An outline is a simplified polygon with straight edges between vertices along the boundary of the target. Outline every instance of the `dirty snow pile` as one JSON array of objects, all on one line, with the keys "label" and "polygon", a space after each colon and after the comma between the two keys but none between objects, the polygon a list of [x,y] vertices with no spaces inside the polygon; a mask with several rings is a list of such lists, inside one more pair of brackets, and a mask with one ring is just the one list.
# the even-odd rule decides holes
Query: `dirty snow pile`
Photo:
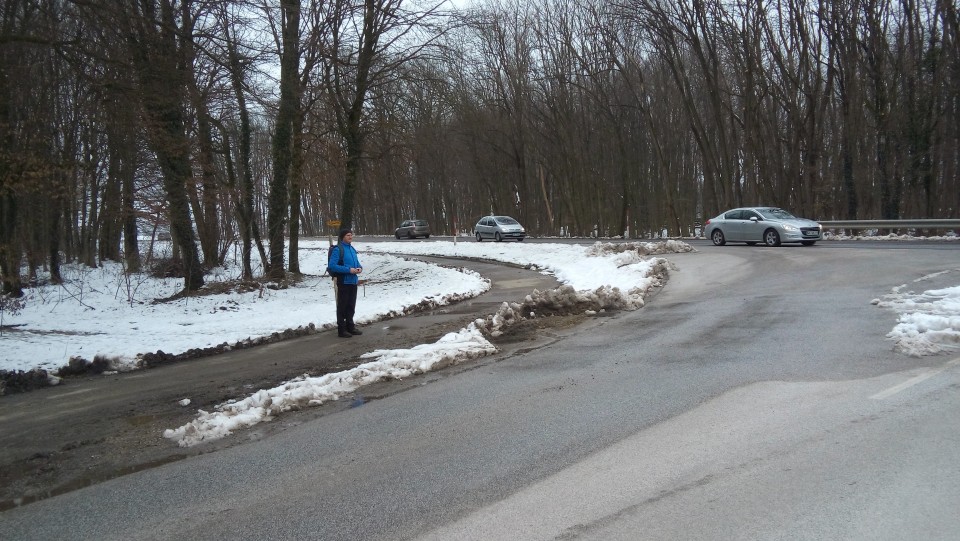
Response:
[{"label": "dirty snow pile", "polygon": [[372,360],[351,369],[316,377],[305,375],[271,389],[259,390],[243,400],[232,400],[217,406],[214,412],[198,411],[197,419],[176,429],[164,430],[163,437],[177,441],[180,447],[189,447],[205,441],[213,441],[230,435],[233,431],[270,420],[278,414],[311,406],[317,406],[351,393],[364,386],[386,380],[396,380],[442,368],[458,362],[491,354],[497,349],[472,325],[456,333],[449,333],[433,344],[419,345],[413,348],[400,350],[378,350],[365,354],[360,358]]},{"label": "dirty snow pile", "polygon": [[924,236],[904,235],[892,233],[886,235],[866,234],[860,234],[850,235],[843,233],[835,233],[832,231],[823,231],[823,239],[831,241],[919,241],[960,241],[960,236],[951,231],[947,234],[942,236]]},{"label": "dirty snow pile", "polygon": [[370,243],[370,249],[385,253],[397,253],[501,261],[534,268],[552,274],[562,283],[582,292],[591,292],[620,306],[642,307],[644,293],[658,282],[657,273],[665,263],[652,255],[690,252],[694,249],[683,241],[669,240],[664,242],[596,243],[592,245],[501,243],[472,242],[446,243],[425,242],[417,243]]},{"label": "dirty snow pile", "polygon": [[594,313],[608,309],[635,309],[643,306],[643,297],[650,289],[661,285],[669,266],[667,261],[649,255],[693,251],[690,246],[683,242],[669,241],[664,243],[597,244],[590,246],[555,244],[496,244],[441,242],[417,243],[356,243],[362,261],[374,252],[391,252],[404,254],[479,258],[523,265],[554,274],[562,283],[560,288],[544,292],[534,290],[519,303],[505,303],[493,314],[477,320],[458,332],[449,333],[433,344],[425,344],[407,349],[372,351],[361,358],[372,360],[349,370],[317,377],[305,375],[268,390],[261,390],[242,400],[235,400],[219,405],[211,412],[200,410],[193,421],[178,428],[166,430],[163,435],[184,447],[222,438],[237,430],[271,419],[279,413],[321,404],[341,397],[371,383],[415,375],[496,352],[496,348],[487,338],[499,336],[509,326],[523,319],[555,314],[578,313]]},{"label": "dirty snow pile", "polygon": [[[907,284],[893,288],[891,293],[873,301],[877,305],[900,313],[897,324],[887,336],[895,342],[894,348],[898,351],[913,356],[933,355],[948,350],[960,349],[960,286],[927,290],[918,293],[907,290]],[[920,283],[936,275],[932,275],[916,280]]]}]

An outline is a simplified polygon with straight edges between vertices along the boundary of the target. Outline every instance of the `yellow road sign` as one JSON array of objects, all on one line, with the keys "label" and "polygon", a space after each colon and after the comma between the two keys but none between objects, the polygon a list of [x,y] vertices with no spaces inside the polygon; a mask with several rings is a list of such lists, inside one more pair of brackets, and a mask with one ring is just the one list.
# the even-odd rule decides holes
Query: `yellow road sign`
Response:
[{"label": "yellow road sign", "polygon": [[327,226],[332,227],[338,227],[342,224],[340,220],[328,220],[326,223]]}]

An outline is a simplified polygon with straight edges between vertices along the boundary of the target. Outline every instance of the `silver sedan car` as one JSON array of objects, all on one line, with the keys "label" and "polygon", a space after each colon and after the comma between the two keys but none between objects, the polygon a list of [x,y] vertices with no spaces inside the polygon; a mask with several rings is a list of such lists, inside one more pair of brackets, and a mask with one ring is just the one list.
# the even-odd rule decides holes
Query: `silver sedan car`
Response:
[{"label": "silver sedan car", "polygon": [[750,246],[761,242],[769,246],[778,246],[782,243],[800,243],[808,247],[822,238],[822,226],[815,221],[796,217],[782,209],[774,207],[750,207],[733,209],[707,221],[703,234],[719,247],[729,242],[744,242]]}]

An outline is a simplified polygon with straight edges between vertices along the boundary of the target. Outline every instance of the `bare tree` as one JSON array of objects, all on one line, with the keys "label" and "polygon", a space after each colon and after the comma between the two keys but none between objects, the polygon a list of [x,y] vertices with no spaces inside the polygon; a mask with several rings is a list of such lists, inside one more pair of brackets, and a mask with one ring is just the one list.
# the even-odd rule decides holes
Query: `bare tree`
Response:
[{"label": "bare tree", "polygon": [[413,40],[413,33],[421,28],[435,13],[436,7],[422,11],[410,11],[403,7],[403,0],[334,0],[328,7],[329,30],[323,49],[321,84],[328,96],[327,106],[334,116],[336,129],[343,142],[346,169],[343,184],[341,215],[340,220],[344,227],[352,227],[361,175],[365,141],[369,129],[365,124],[367,114],[366,109],[371,92],[377,92],[389,80],[398,76],[400,66],[419,55],[431,42],[431,38],[421,41]]},{"label": "bare tree", "polygon": [[107,17],[102,22],[118,29],[125,40],[138,85],[136,95],[142,106],[147,136],[163,175],[163,184],[169,207],[171,234],[183,257],[184,269],[184,290],[188,292],[203,286],[204,271],[200,261],[192,225],[186,188],[192,177],[190,154],[191,144],[186,131],[185,107],[191,71],[187,65],[187,49],[184,41],[192,38],[188,20],[184,20],[183,13],[189,13],[192,3],[188,0],[176,5],[173,0],[146,0],[134,4],[116,3],[116,10],[99,9],[96,14]]},{"label": "bare tree", "polygon": [[282,280],[285,274],[284,261],[284,236],[288,210],[289,182],[293,158],[294,124],[298,109],[298,77],[300,57],[300,0],[281,0],[281,17],[282,49],[280,59],[280,101],[274,127],[274,134],[272,143],[273,179],[270,186],[268,222],[268,234],[270,245],[269,276],[274,280]]},{"label": "bare tree", "polygon": [[248,73],[252,60],[242,55],[240,40],[237,36],[239,22],[224,4],[219,15],[220,26],[223,36],[223,44],[226,54],[225,60],[233,90],[237,114],[237,131],[235,151],[240,172],[237,176],[232,165],[230,138],[225,128],[221,126],[224,136],[228,179],[233,179],[230,184],[238,187],[239,196],[236,205],[236,211],[242,248],[241,253],[243,278],[248,280],[253,278],[251,255],[254,240],[256,240],[264,265],[268,260],[266,253],[261,241],[257,223],[254,216],[254,187],[251,162],[252,128],[247,100],[248,86]]}]

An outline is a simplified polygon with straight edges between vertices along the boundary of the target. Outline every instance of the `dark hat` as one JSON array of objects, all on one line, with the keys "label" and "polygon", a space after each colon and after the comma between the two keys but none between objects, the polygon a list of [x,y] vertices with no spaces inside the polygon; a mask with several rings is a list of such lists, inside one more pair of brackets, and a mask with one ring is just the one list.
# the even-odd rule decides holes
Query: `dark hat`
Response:
[{"label": "dark hat", "polygon": [[352,233],[352,229],[348,228],[344,228],[339,231],[338,238],[338,240],[343,240],[344,236],[348,233]]}]

